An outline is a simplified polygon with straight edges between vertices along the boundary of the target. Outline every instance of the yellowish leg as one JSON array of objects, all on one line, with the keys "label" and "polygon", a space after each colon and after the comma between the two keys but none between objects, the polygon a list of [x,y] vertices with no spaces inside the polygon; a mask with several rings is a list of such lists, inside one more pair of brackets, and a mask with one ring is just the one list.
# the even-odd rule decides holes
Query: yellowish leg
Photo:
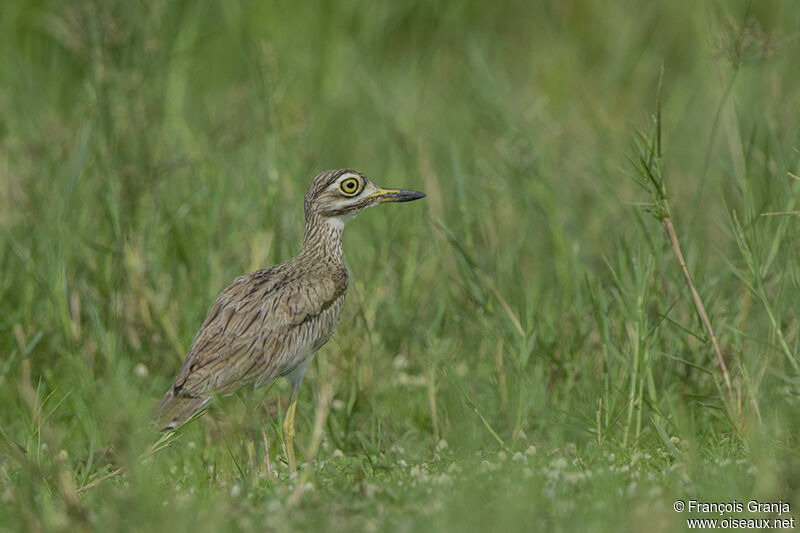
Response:
[{"label": "yellowish leg", "polygon": [[296,473],[296,465],[293,441],[295,434],[294,421],[298,395],[298,388],[292,387],[289,406],[286,413],[283,425],[283,431],[285,452],[287,457],[290,475]]}]

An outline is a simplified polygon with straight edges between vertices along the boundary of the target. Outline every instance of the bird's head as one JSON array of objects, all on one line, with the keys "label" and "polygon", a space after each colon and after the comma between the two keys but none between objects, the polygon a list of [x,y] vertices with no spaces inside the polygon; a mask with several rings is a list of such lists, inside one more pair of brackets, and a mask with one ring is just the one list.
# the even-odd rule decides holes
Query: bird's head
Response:
[{"label": "bird's head", "polygon": [[360,211],[380,203],[395,202],[406,202],[426,197],[424,193],[412,190],[383,188],[375,184],[364,175],[359,172],[349,169],[340,169],[321,172],[312,181],[305,196],[305,214],[307,222],[313,215],[318,215],[335,224],[339,223],[343,224]]}]

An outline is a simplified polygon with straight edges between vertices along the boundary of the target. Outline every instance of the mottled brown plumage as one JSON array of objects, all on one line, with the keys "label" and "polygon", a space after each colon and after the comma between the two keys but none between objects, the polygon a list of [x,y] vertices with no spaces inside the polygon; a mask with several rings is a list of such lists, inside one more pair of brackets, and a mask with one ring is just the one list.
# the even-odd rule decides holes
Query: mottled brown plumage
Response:
[{"label": "mottled brown plumage", "polygon": [[305,197],[306,226],[303,247],[299,254],[283,263],[238,277],[223,291],[211,307],[191,346],[174,384],[156,406],[153,418],[158,428],[171,429],[182,424],[215,394],[229,394],[246,385],[264,386],[279,377],[288,376],[291,384],[292,397],[284,429],[291,469],[294,469],[294,455],[290,445],[294,435],[293,420],[297,392],[312,356],[331,337],[341,316],[348,280],[342,249],[342,232],[345,222],[359,211],[383,202],[408,201],[424,197],[423,193],[400,189],[381,189],[355,170],[342,169],[322,172],[311,182]]}]

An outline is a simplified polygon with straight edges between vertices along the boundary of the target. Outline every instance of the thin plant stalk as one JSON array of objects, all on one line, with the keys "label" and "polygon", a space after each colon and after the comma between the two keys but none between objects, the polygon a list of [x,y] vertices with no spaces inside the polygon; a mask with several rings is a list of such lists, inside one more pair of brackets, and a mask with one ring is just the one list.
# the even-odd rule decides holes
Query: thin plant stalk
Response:
[{"label": "thin plant stalk", "polygon": [[735,408],[734,394],[729,372],[721,349],[704,304],[685,261],[673,223],[663,173],[661,139],[661,100],[660,95],[661,79],[659,84],[655,125],[655,134],[652,139],[637,131],[636,142],[638,150],[638,158],[634,163],[641,177],[637,182],[651,194],[652,201],[647,209],[660,223],[684,276],[698,315],[710,339],[725,386],[728,400],[732,410]]}]

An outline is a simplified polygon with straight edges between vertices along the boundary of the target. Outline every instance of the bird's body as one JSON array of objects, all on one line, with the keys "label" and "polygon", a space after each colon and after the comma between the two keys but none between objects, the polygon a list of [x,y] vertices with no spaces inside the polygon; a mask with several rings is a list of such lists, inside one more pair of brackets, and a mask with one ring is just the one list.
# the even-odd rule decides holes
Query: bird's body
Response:
[{"label": "bird's body", "polygon": [[383,189],[374,185],[365,176],[351,170],[344,169],[320,173],[311,183],[305,199],[306,226],[303,247],[299,254],[283,263],[238,277],[220,295],[211,307],[191,346],[174,383],[154,409],[154,423],[162,429],[172,429],[182,424],[215,394],[229,394],[246,385],[264,386],[279,377],[288,376],[291,385],[292,397],[284,428],[291,470],[294,466],[293,450],[289,450],[294,431],[293,422],[297,393],[311,358],[331,337],[340,319],[348,283],[342,248],[342,234],[344,223],[362,209],[387,201],[407,201],[423,197],[422,193],[398,189]]}]

